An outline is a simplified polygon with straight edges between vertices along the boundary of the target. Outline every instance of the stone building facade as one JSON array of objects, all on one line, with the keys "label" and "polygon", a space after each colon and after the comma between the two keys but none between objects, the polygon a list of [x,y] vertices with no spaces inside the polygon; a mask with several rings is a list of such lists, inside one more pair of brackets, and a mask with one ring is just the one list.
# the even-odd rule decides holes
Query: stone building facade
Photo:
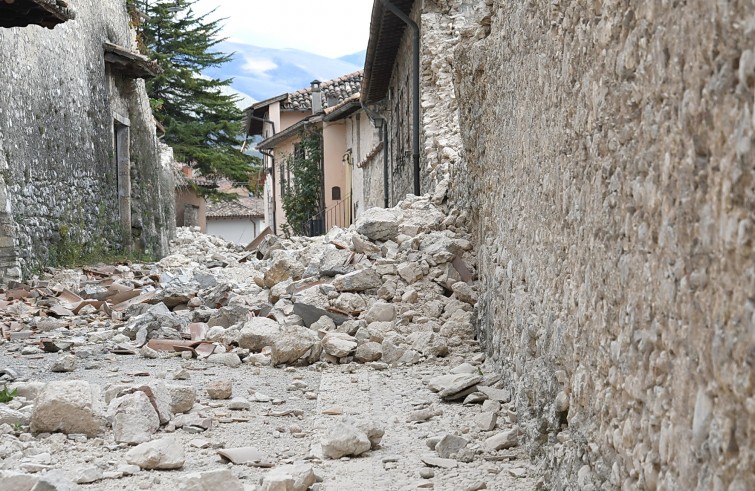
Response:
[{"label": "stone building facade", "polygon": [[[454,90],[453,51],[460,38],[460,29],[466,29],[471,19],[479,17],[477,0],[392,0],[393,4],[419,26],[420,34],[420,193],[432,192],[440,182],[445,187],[454,169],[459,168],[461,141],[459,128],[457,104]],[[387,136],[389,204],[393,206],[413,192],[412,139],[413,32],[377,0],[373,9],[372,28],[365,69],[370,76],[363,85],[362,101],[372,109],[373,115],[383,116],[387,125]],[[366,179],[373,174],[376,178],[365,181],[365,193],[374,192],[382,187],[382,159],[374,159],[364,171]]]},{"label": "stone building facade", "polygon": [[4,279],[17,278],[44,264],[65,249],[95,247],[110,249],[123,246],[157,255],[164,253],[174,229],[174,189],[172,171],[160,163],[155,126],[143,80],[146,62],[128,49],[135,45],[135,34],[129,25],[126,0],[80,0],[75,3],[75,18],[50,30],[35,25],[0,29],[0,141],[0,244],[1,274]]},{"label": "stone building facade", "polygon": [[468,31],[453,54],[465,156],[451,190],[457,204],[468,208],[476,218],[480,264],[479,337],[511,385],[521,424],[532,453],[545,463],[547,489],[755,490],[755,154],[753,136],[755,129],[755,13],[750,2],[619,0],[589,1],[488,1],[480,24]]},{"label": "stone building facade", "polygon": [[[396,2],[422,24],[422,192],[448,193],[450,212],[463,214],[475,228],[479,250],[478,337],[510,385],[525,443],[544,471],[544,489],[641,489],[742,491],[755,488],[755,371],[755,152],[752,147],[755,130],[755,12],[749,2],[622,0],[581,1],[428,0]],[[395,50],[395,59],[382,92],[369,94],[376,75],[367,68],[362,100],[384,113],[393,127],[388,140],[392,171],[401,167],[399,145],[407,145],[410,113],[399,86],[407,87],[410,40],[405,32]],[[408,175],[392,177],[391,205],[410,189]],[[375,1],[371,43],[377,43],[384,21]]]}]

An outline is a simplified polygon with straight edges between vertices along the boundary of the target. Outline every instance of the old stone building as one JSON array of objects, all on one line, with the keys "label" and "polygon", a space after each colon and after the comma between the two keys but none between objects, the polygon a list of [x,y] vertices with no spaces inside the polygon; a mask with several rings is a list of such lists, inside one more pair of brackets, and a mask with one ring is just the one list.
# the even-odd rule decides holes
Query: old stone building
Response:
[{"label": "old stone building", "polygon": [[553,1],[375,0],[362,100],[388,119],[392,204],[411,191],[411,33],[387,7],[389,3],[419,24],[421,35],[421,191],[444,193],[449,184],[449,202],[475,224],[480,252],[480,301],[477,307],[478,338],[509,382],[530,453],[543,467],[547,489],[686,489],[742,490],[755,488],[755,391],[753,373],[755,349],[755,153],[753,149],[755,88],[755,14],[751,2]]},{"label": "old stone building", "polygon": [[[448,62],[459,39],[458,29],[478,17],[476,0],[453,1],[439,0],[394,0],[387,2],[376,0],[373,6],[370,36],[365,63],[365,75],[360,100],[369,110],[371,119],[382,118],[385,122],[386,140],[384,148],[388,178],[387,187],[388,205],[393,206],[408,194],[432,192],[439,184],[445,188],[454,170],[459,167],[461,141],[453,79],[453,64]],[[371,158],[363,168],[365,196],[374,196],[383,189],[383,159]],[[419,91],[415,96],[415,84]],[[371,204],[377,205],[373,197]]]},{"label": "old stone building", "polygon": [[755,86],[755,13],[751,2],[569,1],[514,2],[490,0],[477,28],[468,31],[453,55],[466,163],[454,194],[475,213],[480,247],[479,336],[513,386],[521,423],[533,451],[547,466],[550,489],[687,489],[736,490],[755,489],[755,408],[753,368],[755,361],[755,153],[753,149]]},{"label": "old stone building", "polygon": [[0,3],[0,15],[5,22],[0,30],[0,138],[0,240],[1,272],[3,279],[16,278],[73,250],[128,248],[159,255],[165,251],[174,227],[172,170],[160,164],[154,122],[142,78],[153,76],[156,66],[131,50],[135,40],[125,0],[79,0],[64,8],[65,3],[43,0],[21,0]]}]

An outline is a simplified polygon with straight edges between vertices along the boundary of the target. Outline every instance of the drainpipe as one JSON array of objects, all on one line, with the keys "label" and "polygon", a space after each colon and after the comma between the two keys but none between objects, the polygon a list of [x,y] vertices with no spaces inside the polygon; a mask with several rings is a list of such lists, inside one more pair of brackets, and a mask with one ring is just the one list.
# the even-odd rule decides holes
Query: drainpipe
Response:
[{"label": "drainpipe", "polygon": [[413,167],[414,189],[414,194],[420,196],[420,169],[419,158],[420,136],[419,136],[420,124],[420,30],[418,25],[409,17],[389,0],[380,0],[386,9],[392,13],[413,30],[413,102],[412,106],[413,112],[413,128],[412,151]]},{"label": "drainpipe", "polygon": [[388,167],[389,163],[388,154],[388,132],[387,119],[379,113],[371,109],[366,105],[360,101],[361,106],[366,112],[375,126],[381,130],[381,138],[383,146],[383,174],[384,196],[384,208],[390,208],[389,191],[389,177]]}]

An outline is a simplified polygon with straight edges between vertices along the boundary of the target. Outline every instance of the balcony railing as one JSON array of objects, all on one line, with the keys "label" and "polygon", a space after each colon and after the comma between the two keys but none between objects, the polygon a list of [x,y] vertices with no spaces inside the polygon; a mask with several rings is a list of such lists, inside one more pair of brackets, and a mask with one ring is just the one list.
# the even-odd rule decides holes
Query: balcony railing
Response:
[{"label": "balcony railing", "polygon": [[352,224],[352,202],[351,195],[348,196],[331,207],[312,216],[304,225],[303,235],[311,237],[323,235],[335,226],[346,228]]}]

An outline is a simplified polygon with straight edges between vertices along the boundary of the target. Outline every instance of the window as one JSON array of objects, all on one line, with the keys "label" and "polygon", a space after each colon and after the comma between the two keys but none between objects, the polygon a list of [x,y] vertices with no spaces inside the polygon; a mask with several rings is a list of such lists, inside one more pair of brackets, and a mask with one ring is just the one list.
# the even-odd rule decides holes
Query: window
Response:
[{"label": "window", "polygon": [[341,188],[335,185],[332,189],[332,200],[339,201],[341,200]]}]

